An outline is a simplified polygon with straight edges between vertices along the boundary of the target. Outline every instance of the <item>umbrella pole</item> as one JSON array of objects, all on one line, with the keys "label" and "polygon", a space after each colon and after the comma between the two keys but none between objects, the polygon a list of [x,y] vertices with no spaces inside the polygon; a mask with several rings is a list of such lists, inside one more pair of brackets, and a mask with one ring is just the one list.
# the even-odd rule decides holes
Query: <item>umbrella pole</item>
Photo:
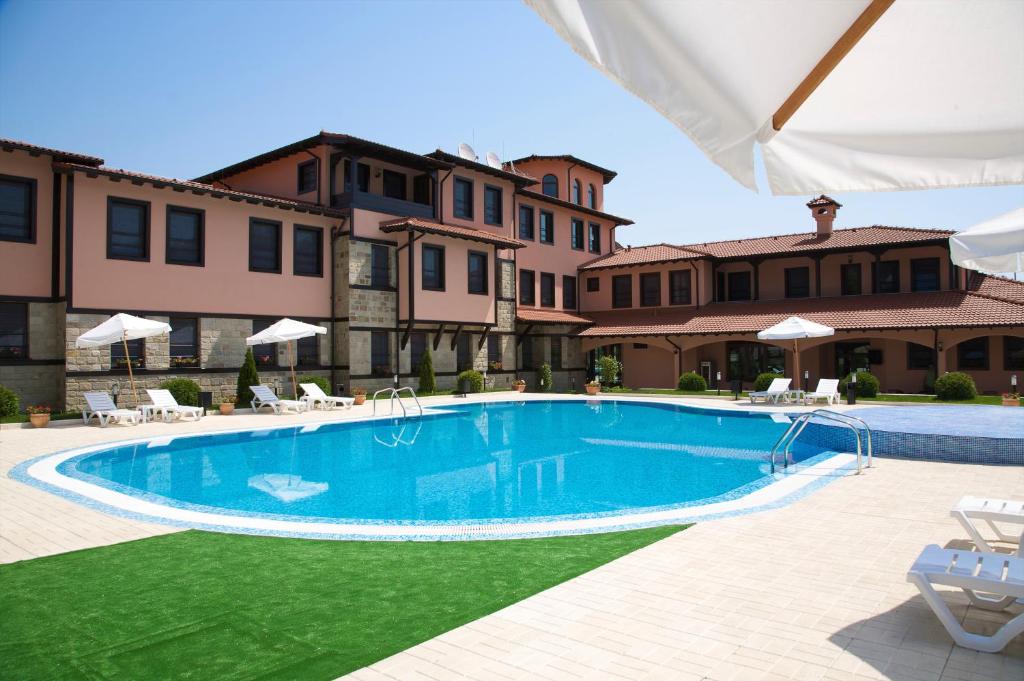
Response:
[{"label": "umbrella pole", "polygon": [[298,399],[297,390],[295,371],[294,364],[295,364],[292,343],[291,339],[288,342],[288,349],[290,362],[292,383],[293,385],[293,399]]},{"label": "umbrella pole", "polygon": [[139,401],[134,380],[131,360],[128,349],[126,336],[122,336],[122,341],[125,353],[128,369],[131,388],[136,408],[139,404]]},{"label": "umbrella pole", "polygon": [[796,390],[802,390],[799,355],[798,344],[798,339],[793,339],[793,354],[794,360],[793,362],[796,386]]}]

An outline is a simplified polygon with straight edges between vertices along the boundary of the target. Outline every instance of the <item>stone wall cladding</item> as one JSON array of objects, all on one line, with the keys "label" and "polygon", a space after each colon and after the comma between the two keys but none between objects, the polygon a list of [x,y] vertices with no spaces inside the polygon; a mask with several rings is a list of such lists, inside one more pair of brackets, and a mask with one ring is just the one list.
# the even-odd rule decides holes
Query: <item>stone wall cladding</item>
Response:
[{"label": "stone wall cladding", "polygon": [[499,331],[508,332],[514,331],[515,325],[515,304],[510,301],[503,301],[499,300],[497,303],[497,313],[495,330]]},{"label": "stone wall cladding", "polygon": [[75,348],[75,342],[78,336],[106,320],[109,315],[82,314],[75,313],[66,315],[65,348],[67,371],[105,371],[110,369],[110,352],[108,347],[88,348]]},{"label": "stone wall cladding", "polygon": [[510,261],[501,261],[500,266],[501,277],[500,284],[499,297],[515,299],[515,284],[516,278],[515,273],[514,262]]},{"label": "stone wall cladding", "polygon": [[393,331],[397,312],[397,294],[389,291],[354,289],[350,291],[349,312],[348,316],[351,324],[359,326],[381,326]]},{"label": "stone wall cladding", "polygon": [[64,359],[65,350],[64,333],[63,335],[65,303],[32,303],[28,304],[29,318],[29,357],[34,360],[48,359]]},{"label": "stone wall cladding", "polygon": [[63,404],[63,378],[64,370],[63,365],[40,365],[0,365],[0,384],[15,392],[19,399],[21,410],[30,405],[43,404],[48,405],[58,411]]},{"label": "stone wall cladding", "polygon": [[[349,243],[348,252],[348,283],[362,286],[369,286],[372,282],[372,247],[379,244],[373,244],[361,241],[355,241],[345,240]],[[392,246],[387,246],[389,255],[389,285],[393,287],[397,286],[397,274],[394,261],[396,248]]]},{"label": "stone wall cladding", "polygon": [[244,360],[246,349],[245,339],[252,334],[252,321],[248,319],[202,318],[199,323],[201,366],[211,368],[239,368]]}]

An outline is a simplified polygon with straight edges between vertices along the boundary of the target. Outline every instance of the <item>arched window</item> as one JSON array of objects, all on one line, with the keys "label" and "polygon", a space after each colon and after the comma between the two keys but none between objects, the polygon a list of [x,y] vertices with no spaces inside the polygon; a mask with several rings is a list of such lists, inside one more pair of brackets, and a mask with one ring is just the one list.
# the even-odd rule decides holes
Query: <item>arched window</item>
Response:
[{"label": "arched window", "polygon": [[573,194],[572,201],[578,205],[582,205],[582,186],[580,181],[577,178],[573,183]]},{"label": "arched window", "polygon": [[597,209],[596,200],[596,193],[595,188],[593,184],[588,184],[588,207],[592,209]]},{"label": "arched window", "polygon": [[558,198],[558,180],[556,176],[552,174],[548,174],[543,177],[542,184],[542,193],[548,196]]}]

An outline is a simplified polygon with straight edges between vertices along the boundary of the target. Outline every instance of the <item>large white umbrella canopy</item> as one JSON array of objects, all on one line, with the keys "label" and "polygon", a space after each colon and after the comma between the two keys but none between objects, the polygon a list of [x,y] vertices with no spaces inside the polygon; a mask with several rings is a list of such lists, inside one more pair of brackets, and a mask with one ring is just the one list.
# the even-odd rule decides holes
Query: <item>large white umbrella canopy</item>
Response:
[{"label": "large white umbrella canopy", "polygon": [[170,325],[166,323],[134,316],[126,313],[118,313],[94,328],[80,335],[75,342],[76,348],[93,348],[122,343],[125,351],[125,356],[128,361],[129,378],[135,403],[139,402],[127,346],[127,341],[170,333],[171,329]]},{"label": "large white umbrella canopy", "polygon": [[796,316],[792,316],[758,333],[757,338],[763,340],[793,340],[794,372],[794,381],[798,387],[800,383],[800,370],[798,340],[805,338],[825,337],[834,335],[836,329]]},{"label": "large white umbrella canopy", "polygon": [[949,241],[951,258],[955,264],[969,269],[992,273],[1024,271],[1024,208],[1019,208],[998,217],[975,225],[950,237]]},{"label": "large white umbrella canopy", "polygon": [[327,334],[326,327],[318,326],[287,318],[283,318],[262,331],[247,338],[246,343],[251,346],[272,343],[287,342],[289,354],[293,387],[293,394],[298,397],[294,366],[294,356],[292,349],[291,341],[320,334]]},{"label": "large white umbrella canopy", "polygon": [[760,144],[771,190],[776,194],[915,189],[1024,183],[1024,2],[993,0],[849,1],[791,0],[784,2],[634,0],[626,3],[597,0],[525,0],[577,53],[615,82],[641,98],[688,135],[711,160],[748,188],[755,189],[755,144]]}]

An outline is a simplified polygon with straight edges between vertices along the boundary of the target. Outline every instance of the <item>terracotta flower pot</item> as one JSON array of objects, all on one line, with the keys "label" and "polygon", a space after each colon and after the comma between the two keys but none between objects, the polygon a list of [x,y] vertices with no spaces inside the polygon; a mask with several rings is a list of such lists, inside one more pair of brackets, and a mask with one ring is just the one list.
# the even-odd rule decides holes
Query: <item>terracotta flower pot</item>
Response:
[{"label": "terracotta flower pot", "polygon": [[520,393],[524,392],[526,388],[526,384],[514,384],[513,387],[514,390]]},{"label": "terracotta flower pot", "polygon": [[365,403],[366,399],[366,394],[355,394],[353,396],[355,405],[361,405]]},{"label": "terracotta flower pot", "polygon": [[29,417],[31,424],[36,428],[42,428],[47,426],[50,421],[51,415],[47,413],[38,413],[34,414],[30,414]]},{"label": "terracotta flower pot", "polygon": [[1006,406],[1019,407],[1020,405],[1020,398],[1011,398],[1003,397],[1001,401],[1002,406]]},{"label": "terracotta flower pot", "polygon": [[232,415],[235,407],[234,403],[227,402],[219,404],[219,413],[222,415]]},{"label": "terracotta flower pot", "polygon": [[600,385],[593,385],[587,384],[585,387],[588,395],[597,395],[600,391]]}]

